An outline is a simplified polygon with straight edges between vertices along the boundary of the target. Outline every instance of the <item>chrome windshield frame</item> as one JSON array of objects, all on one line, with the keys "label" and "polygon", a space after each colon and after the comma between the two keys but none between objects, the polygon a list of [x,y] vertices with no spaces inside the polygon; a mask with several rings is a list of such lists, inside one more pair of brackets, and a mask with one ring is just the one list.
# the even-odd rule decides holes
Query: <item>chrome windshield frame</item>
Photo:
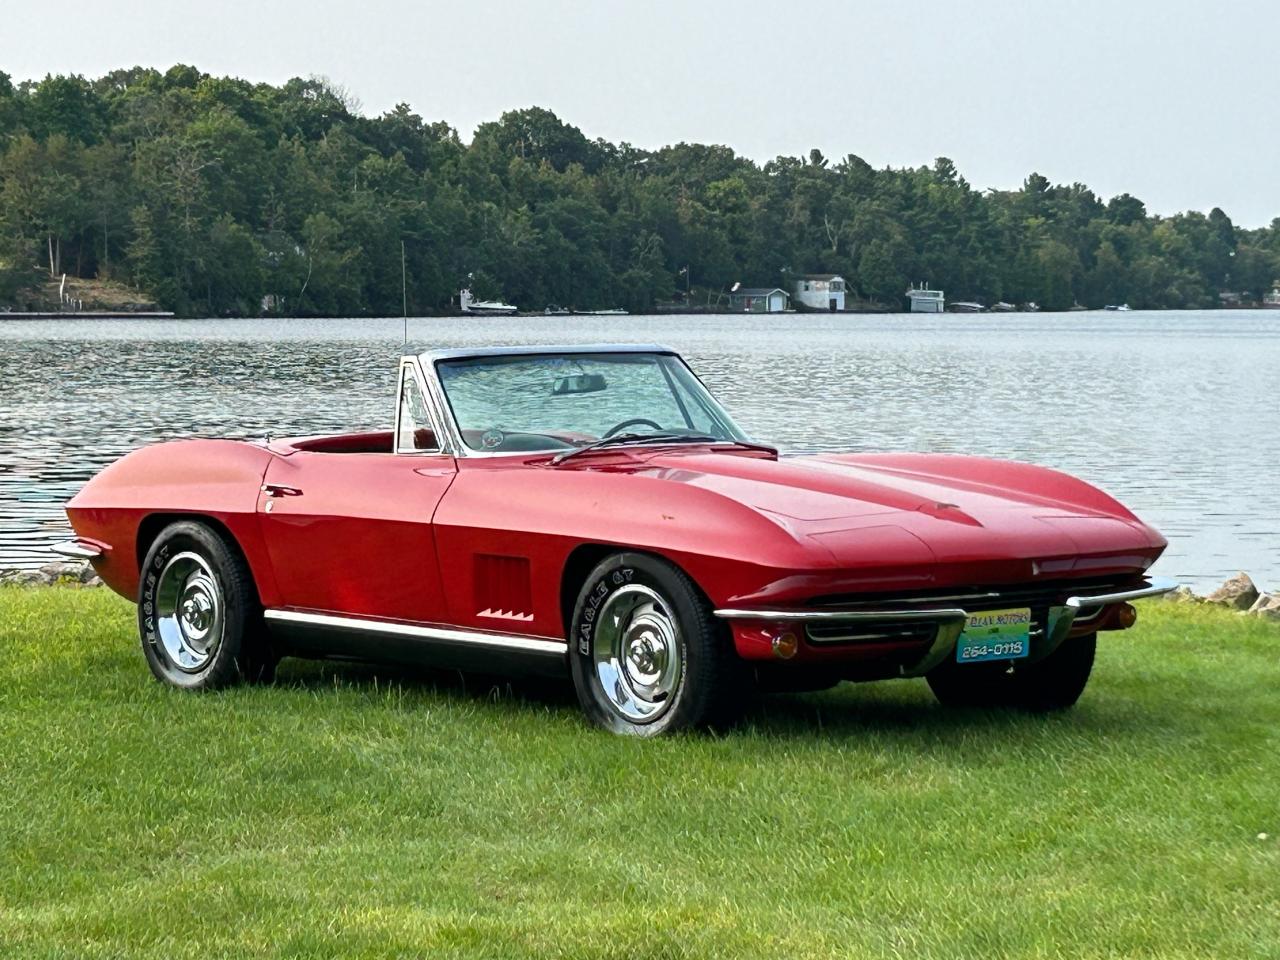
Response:
[{"label": "chrome windshield frame", "polygon": [[[444,430],[442,434],[447,440],[450,454],[459,458],[525,457],[564,452],[564,447],[549,447],[545,450],[499,451],[474,450],[465,443],[437,367],[438,362],[494,357],[621,354],[646,354],[672,357],[683,366],[722,411],[722,407],[697,374],[673,348],[655,344],[589,344],[585,345],[534,345],[439,349],[404,358],[418,361],[418,370],[424,376],[429,406],[433,407]],[[745,433],[729,418],[733,428],[746,437]],[[399,401],[397,396],[397,418]]]}]

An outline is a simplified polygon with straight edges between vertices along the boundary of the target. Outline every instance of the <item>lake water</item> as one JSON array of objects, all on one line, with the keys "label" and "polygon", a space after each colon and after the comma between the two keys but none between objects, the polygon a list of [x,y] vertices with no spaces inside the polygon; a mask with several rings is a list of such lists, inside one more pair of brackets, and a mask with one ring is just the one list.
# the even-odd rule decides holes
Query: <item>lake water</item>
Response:
[{"label": "lake water", "polygon": [[[750,435],[790,450],[913,450],[963,452],[1038,462],[1077,474],[1111,492],[1163,532],[1171,544],[1158,570],[1203,589],[1244,568],[1264,587],[1280,588],[1280,311],[1002,315],[823,315],[410,319],[409,350],[460,345],[554,342],[659,342],[681,350]],[[402,320],[274,321],[0,321],[0,569],[36,565],[52,559],[47,546],[68,534],[61,506],[98,469],[130,449],[155,440],[188,436],[261,437],[390,427],[396,360],[403,349]]]}]

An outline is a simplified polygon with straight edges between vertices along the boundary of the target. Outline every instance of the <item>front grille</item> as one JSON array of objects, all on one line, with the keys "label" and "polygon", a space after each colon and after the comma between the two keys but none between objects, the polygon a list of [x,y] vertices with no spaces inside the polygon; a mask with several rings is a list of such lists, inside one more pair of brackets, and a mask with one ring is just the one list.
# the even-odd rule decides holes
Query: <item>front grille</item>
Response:
[{"label": "front grille", "polygon": [[936,625],[925,621],[915,621],[908,625],[887,620],[883,622],[862,620],[844,621],[812,621],[806,625],[806,633],[811,642],[819,644],[848,643],[925,643],[931,641],[936,631]]}]

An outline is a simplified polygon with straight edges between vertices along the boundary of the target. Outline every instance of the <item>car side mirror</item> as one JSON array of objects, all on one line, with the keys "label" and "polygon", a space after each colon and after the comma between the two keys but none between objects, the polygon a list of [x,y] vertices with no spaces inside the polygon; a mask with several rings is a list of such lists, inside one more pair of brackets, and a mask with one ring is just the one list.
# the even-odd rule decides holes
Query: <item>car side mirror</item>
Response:
[{"label": "car side mirror", "polygon": [[597,392],[607,389],[607,382],[602,374],[577,374],[557,378],[553,384],[552,395],[559,396]]}]

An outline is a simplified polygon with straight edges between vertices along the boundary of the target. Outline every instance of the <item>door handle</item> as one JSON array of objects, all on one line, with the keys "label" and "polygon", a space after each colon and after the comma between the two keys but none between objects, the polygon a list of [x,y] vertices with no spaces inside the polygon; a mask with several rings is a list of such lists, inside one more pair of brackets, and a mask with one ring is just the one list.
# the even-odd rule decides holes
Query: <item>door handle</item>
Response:
[{"label": "door handle", "polygon": [[261,487],[261,491],[269,497],[286,496],[301,496],[304,492],[300,489],[279,484],[264,483]]}]

